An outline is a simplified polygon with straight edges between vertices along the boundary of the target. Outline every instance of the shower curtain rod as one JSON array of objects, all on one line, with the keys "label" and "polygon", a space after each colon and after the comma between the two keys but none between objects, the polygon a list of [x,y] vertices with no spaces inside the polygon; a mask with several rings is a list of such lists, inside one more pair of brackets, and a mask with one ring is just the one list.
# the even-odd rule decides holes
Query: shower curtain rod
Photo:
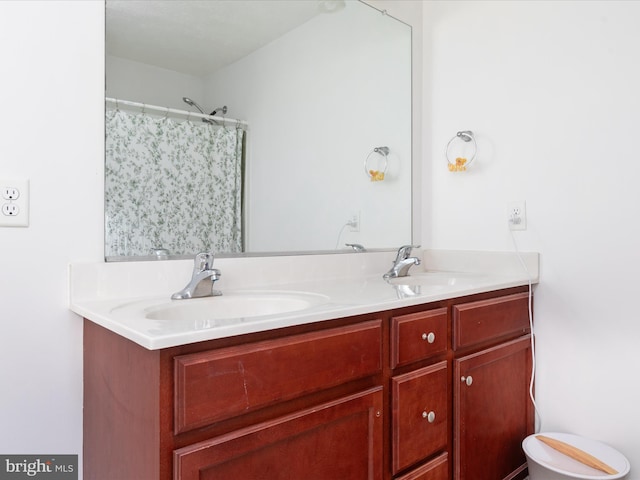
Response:
[{"label": "shower curtain rod", "polygon": [[104,101],[118,107],[124,106],[132,108],[140,109],[145,112],[152,112],[166,115],[170,114],[183,116],[189,118],[202,118],[211,119],[222,123],[222,125],[236,125],[244,129],[248,128],[248,122],[241,120],[218,116],[214,116],[177,109],[146,104],[143,103],[106,97]]}]

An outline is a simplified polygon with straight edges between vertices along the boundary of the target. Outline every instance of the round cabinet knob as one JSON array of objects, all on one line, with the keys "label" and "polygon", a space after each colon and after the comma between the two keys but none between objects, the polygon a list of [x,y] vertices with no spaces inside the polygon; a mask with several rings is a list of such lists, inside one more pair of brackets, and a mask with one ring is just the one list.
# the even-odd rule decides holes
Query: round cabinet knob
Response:
[{"label": "round cabinet knob", "polygon": [[467,386],[471,386],[473,382],[473,380],[472,376],[462,376],[461,379],[462,382],[466,383]]},{"label": "round cabinet knob", "polygon": [[426,419],[429,423],[433,423],[435,420],[435,416],[436,418],[435,412],[431,411],[429,412],[423,411],[422,413],[422,417]]},{"label": "round cabinet knob", "polygon": [[375,415],[378,419],[381,415],[381,412],[380,411],[376,411]]},{"label": "round cabinet knob", "polygon": [[432,332],[428,333],[423,333],[422,336],[422,340],[426,340],[427,342],[431,344],[434,343],[435,339],[435,334]]}]

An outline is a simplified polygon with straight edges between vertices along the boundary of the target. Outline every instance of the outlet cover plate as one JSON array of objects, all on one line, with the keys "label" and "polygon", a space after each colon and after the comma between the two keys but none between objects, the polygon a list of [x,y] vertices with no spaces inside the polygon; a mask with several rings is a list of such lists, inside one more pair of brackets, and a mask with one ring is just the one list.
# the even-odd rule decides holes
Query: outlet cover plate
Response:
[{"label": "outlet cover plate", "polygon": [[0,178],[0,227],[29,227],[29,180],[25,179],[8,179]]},{"label": "outlet cover plate", "polygon": [[526,215],[526,205],[525,201],[510,201],[507,205],[507,219],[509,226],[510,230],[526,230],[527,226]]}]

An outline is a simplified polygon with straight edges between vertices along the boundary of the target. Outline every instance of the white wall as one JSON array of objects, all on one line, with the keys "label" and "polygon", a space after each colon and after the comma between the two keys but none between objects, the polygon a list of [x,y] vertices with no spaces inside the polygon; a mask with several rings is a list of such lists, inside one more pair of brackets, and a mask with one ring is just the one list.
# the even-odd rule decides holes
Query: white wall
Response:
[{"label": "white wall", "polygon": [[103,4],[99,2],[1,1],[0,6],[0,60],[2,64],[0,134],[0,177],[28,178],[30,182],[30,226],[26,228],[0,228],[0,397],[0,452],[34,454],[47,453],[80,454],[82,450],[82,321],[67,309],[67,264],[73,261],[101,261],[103,248],[102,206],[103,196],[102,163],[104,136],[103,130],[104,58]]},{"label": "white wall", "polygon": [[[635,467],[631,478],[640,479],[640,386],[635,382],[639,365],[640,317],[636,300],[640,262],[639,197],[637,184],[640,173],[637,132],[640,122],[640,67],[638,61],[640,2],[588,1],[476,1],[428,2],[425,7],[425,131],[431,132],[433,143],[424,150],[431,163],[432,224],[423,230],[434,248],[504,250],[513,248],[506,224],[506,203],[510,200],[527,200],[528,230],[515,233],[520,249],[541,252],[541,280],[535,302],[538,354],[537,394],[545,430],[569,431],[602,440],[621,450]],[[446,143],[458,130],[473,129],[479,144],[478,159],[467,173],[448,173],[443,153]]]}]

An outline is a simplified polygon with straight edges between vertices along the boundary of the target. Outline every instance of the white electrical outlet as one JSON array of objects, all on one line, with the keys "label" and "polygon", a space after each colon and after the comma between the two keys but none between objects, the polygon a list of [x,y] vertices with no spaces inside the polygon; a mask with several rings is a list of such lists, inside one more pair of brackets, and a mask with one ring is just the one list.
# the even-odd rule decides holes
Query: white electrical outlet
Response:
[{"label": "white electrical outlet", "polygon": [[507,203],[507,219],[510,230],[526,230],[526,208],[525,201],[512,201]]},{"label": "white electrical outlet", "polygon": [[29,181],[24,179],[18,180],[4,179],[0,179],[0,227],[28,227],[29,223]]},{"label": "white electrical outlet", "polygon": [[350,228],[351,233],[352,232],[359,232],[360,230],[360,212],[355,212],[350,216],[348,221],[347,224]]}]

